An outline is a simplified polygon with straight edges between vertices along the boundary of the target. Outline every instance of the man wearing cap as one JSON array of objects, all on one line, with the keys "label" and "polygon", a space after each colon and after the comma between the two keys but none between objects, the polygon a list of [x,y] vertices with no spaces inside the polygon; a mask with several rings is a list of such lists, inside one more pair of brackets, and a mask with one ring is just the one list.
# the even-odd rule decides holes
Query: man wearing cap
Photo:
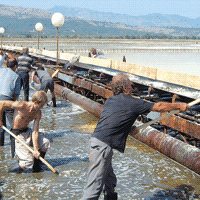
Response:
[{"label": "man wearing cap", "polygon": [[31,70],[32,68],[30,67],[35,65],[35,64],[34,60],[29,56],[29,50],[28,48],[24,48],[23,50],[23,54],[22,55],[18,57],[18,67],[17,74],[21,77],[22,81],[22,84],[24,92],[24,99],[25,101],[29,101],[29,73]]}]

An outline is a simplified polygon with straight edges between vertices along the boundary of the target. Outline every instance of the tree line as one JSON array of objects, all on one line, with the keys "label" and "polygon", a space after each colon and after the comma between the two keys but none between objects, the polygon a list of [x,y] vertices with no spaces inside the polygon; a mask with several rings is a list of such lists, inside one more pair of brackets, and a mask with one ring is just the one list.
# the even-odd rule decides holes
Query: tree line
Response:
[{"label": "tree line", "polygon": [[[184,35],[186,36],[180,36],[162,35],[156,35],[152,34],[145,33],[147,34],[135,35],[109,35],[101,35],[103,36],[97,35],[81,35],[77,34],[65,35],[61,35],[60,38],[77,39],[186,39],[199,40],[200,38],[200,36],[190,36]],[[37,38],[37,35],[29,33],[24,33],[26,34],[22,34],[13,36],[4,36],[3,34],[3,37],[12,38]],[[56,38],[56,36],[54,35],[46,36],[48,35],[41,35],[40,38]]]}]

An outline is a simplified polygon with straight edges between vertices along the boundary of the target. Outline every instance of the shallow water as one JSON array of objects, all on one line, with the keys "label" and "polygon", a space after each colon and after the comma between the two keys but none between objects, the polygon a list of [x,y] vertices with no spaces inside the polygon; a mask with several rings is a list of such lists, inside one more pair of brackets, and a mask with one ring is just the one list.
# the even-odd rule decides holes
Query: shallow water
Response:
[{"label": "shallow water", "polygon": [[[9,135],[6,135],[5,146],[0,148],[0,190],[4,199],[59,199],[80,200],[83,188],[85,184],[87,171],[89,163],[88,157],[89,143],[90,136],[97,122],[96,118],[78,106],[71,103],[65,100],[61,99],[57,101],[58,107],[54,108],[50,106],[45,106],[42,110],[43,115],[40,126],[40,132],[50,139],[51,143],[51,148],[47,153],[45,159],[59,172],[59,176],[55,174],[45,166],[43,166],[43,172],[32,174],[11,174],[7,173],[8,169],[16,161],[11,159],[10,152],[10,148]],[[118,184],[116,190],[119,196],[119,200],[144,199],[158,194],[167,195],[170,191],[173,196],[177,195],[177,188],[181,188],[182,194],[185,190],[186,199],[200,199],[200,176],[166,157],[145,145],[129,137],[126,150],[124,154],[114,151],[113,162],[113,167],[118,180]],[[104,199],[102,194],[100,199]]]}]

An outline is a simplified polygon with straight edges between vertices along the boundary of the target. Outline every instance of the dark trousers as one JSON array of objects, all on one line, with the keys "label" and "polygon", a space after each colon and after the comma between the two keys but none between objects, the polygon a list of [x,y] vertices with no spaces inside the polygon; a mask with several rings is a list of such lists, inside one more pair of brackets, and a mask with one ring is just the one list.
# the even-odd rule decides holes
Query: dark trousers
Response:
[{"label": "dark trousers", "polygon": [[24,93],[24,99],[25,101],[29,101],[29,73],[25,71],[18,71],[17,73],[21,78],[21,86],[23,87]]},{"label": "dark trousers", "polygon": [[[13,109],[7,109],[3,112],[2,121],[4,126],[7,127],[7,121],[9,124],[9,126],[13,127],[12,126],[14,111]],[[5,132],[3,128],[0,128],[0,146],[4,146],[5,134]],[[14,157],[15,147],[15,138],[11,136],[10,135],[11,145],[11,151],[12,157]],[[2,99],[0,96],[0,100],[5,100],[7,99]]]}]

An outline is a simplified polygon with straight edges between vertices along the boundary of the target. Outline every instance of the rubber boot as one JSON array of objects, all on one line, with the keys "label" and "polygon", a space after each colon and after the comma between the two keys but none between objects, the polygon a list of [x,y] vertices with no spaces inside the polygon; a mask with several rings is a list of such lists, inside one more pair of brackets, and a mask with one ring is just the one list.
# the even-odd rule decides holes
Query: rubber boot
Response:
[{"label": "rubber boot", "polygon": [[[42,163],[39,159],[35,158],[34,157],[33,171],[33,173],[40,172],[41,171],[41,167]],[[46,152],[40,152],[40,155],[43,159],[45,156]]]},{"label": "rubber boot", "polygon": [[13,159],[15,155],[15,138],[12,136],[10,136],[11,146],[11,153]]},{"label": "rubber boot", "polygon": [[4,131],[1,131],[0,134],[0,146],[4,146],[4,139],[5,141],[4,136]]},{"label": "rubber boot", "polygon": [[8,173],[22,173],[23,171],[24,170],[20,167],[18,162],[16,163],[10,168],[9,169]]},{"label": "rubber boot", "polygon": [[117,200],[118,198],[117,199],[117,194],[115,191],[114,193],[110,193],[106,194],[105,192],[104,196],[104,200]]},{"label": "rubber boot", "polygon": [[[4,135],[5,132],[3,128],[0,128],[0,146],[4,146],[5,134]],[[2,121],[4,126],[6,126],[6,119],[5,112],[3,112],[2,117]]]},{"label": "rubber boot", "polygon": [[53,107],[56,107],[56,98],[54,97],[53,99],[52,97]]}]

